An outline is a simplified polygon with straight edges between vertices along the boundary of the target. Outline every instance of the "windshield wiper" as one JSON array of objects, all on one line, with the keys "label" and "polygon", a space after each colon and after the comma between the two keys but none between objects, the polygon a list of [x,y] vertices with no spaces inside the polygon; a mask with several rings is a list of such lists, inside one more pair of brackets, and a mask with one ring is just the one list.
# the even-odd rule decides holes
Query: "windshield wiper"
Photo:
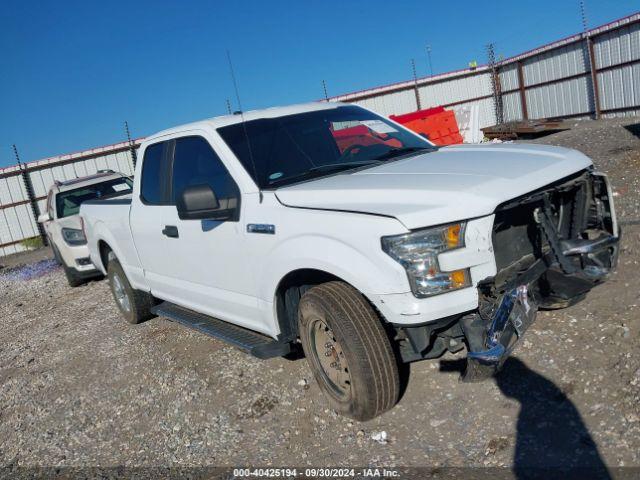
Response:
[{"label": "windshield wiper", "polygon": [[315,166],[306,171],[324,171],[339,170],[346,167],[348,169],[354,167],[363,166],[378,163],[377,159],[374,160],[358,161],[327,164]]},{"label": "windshield wiper", "polygon": [[385,160],[396,157],[419,151],[427,150],[432,151],[437,150],[432,147],[402,147],[398,148],[393,148],[382,154],[373,158],[376,160]]},{"label": "windshield wiper", "polygon": [[379,160],[369,160],[367,161],[344,162],[320,165],[315,166],[303,172],[287,177],[271,181],[268,187],[273,187],[280,183],[285,182],[289,183],[301,180],[310,177],[312,178],[319,173],[326,172],[355,169],[359,167],[380,163]]}]

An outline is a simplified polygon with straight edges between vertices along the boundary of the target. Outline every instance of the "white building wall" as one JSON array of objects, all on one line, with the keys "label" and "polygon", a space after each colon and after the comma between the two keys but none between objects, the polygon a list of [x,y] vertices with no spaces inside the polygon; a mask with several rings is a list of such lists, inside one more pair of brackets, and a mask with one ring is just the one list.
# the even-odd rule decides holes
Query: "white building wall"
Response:
[{"label": "white building wall", "polygon": [[[46,196],[51,185],[56,181],[62,181],[93,174],[102,169],[109,169],[129,175],[133,175],[133,165],[130,151],[125,143],[115,145],[64,156],[55,157],[26,164],[40,211],[44,212],[46,200],[42,197]],[[11,206],[16,203],[28,201],[23,179],[14,165],[0,170],[0,245],[11,243],[11,245],[0,247],[0,257],[22,251],[26,248],[20,243],[12,243],[40,235],[32,210],[30,203]]]}]

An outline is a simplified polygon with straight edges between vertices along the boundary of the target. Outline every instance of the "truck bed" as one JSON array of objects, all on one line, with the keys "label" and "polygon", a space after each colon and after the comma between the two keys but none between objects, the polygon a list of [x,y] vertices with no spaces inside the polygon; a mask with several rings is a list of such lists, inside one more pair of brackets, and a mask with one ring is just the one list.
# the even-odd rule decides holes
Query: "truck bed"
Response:
[{"label": "truck bed", "polygon": [[127,272],[131,272],[131,283],[136,285],[136,288],[146,289],[142,269],[131,233],[130,224],[131,195],[99,200],[93,200],[83,203],[80,210],[80,215],[84,223],[84,228],[92,261],[97,268],[106,274],[106,258],[104,253],[111,249]]}]

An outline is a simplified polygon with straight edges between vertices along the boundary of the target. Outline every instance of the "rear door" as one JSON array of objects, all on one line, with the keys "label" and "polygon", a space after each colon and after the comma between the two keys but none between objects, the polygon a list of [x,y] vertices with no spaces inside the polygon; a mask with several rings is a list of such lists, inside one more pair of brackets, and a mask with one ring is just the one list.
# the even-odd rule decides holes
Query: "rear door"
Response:
[{"label": "rear door", "polygon": [[144,276],[153,294],[164,299],[170,290],[170,282],[167,277],[166,264],[172,260],[166,255],[165,238],[162,232],[164,223],[164,217],[168,211],[176,209],[171,203],[170,188],[170,169],[172,141],[161,141],[147,146],[143,154],[143,160],[139,191],[139,197],[132,199],[130,223],[132,235],[140,261],[144,270]]}]

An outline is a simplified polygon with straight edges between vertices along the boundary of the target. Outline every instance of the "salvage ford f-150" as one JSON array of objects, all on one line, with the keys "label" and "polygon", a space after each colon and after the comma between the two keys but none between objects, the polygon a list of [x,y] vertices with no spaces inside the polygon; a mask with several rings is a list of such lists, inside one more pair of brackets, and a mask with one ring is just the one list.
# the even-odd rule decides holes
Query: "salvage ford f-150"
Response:
[{"label": "salvage ford f-150", "polygon": [[147,138],[140,146],[133,191],[129,197],[83,203],[81,211],[92,262],[108,276],[113,296],[124,318],[135,324],[158,314],[227,341],[261,358],[287,355],[301,346],[319,385],[337,411],[360,420],[370,419],[391,408],[400,396],[399,364],[467,349],[467,380],[486,378],[496,373],[541,308],[563,308],[581,300],[592,287],[605,280],[617,260],[619,235],[609,182],[582,153],[564,148],[515,144],[437,148],[420,136],[387,119],[358,106],[332,103],[316,103],[229,115],[173,128]]}]

